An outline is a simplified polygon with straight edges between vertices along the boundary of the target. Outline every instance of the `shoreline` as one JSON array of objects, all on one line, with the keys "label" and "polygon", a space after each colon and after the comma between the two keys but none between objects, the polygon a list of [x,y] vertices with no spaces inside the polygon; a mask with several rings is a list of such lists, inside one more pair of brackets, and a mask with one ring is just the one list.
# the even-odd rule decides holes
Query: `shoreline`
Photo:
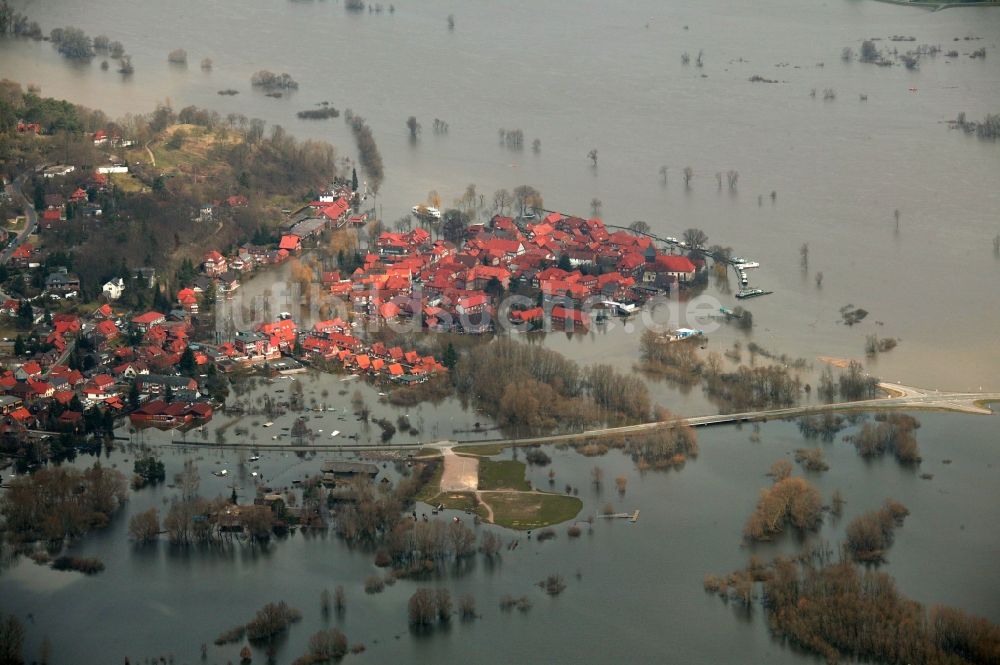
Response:
[{"label": "shoreline", "polygon": [[1000,7],[1000,1],[980,2],[931,2],[920,0],[913,1],[903,0],[876,0],[874,1],[890,4],[904,6],[912,6],[933,11],[938,11],[949,8],[972,7]]}]

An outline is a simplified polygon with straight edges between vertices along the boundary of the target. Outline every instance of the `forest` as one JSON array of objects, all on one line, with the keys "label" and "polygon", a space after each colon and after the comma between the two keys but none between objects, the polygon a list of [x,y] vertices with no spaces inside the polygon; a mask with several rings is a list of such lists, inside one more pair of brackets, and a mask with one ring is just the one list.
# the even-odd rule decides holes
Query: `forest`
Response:
[{"label": "forest", "polygon": [[647,387],[640,378],[624,374],[609,365],[598,364],[582,368],[574,361],[544,347],[498,339],[490,343],[472,347],[460,357],[454,372],[454,380],[459,396],[468,399],[497,419],[501,426],[515,434],[544,433],[558,428],[571,431],[596,423],[634,423],[649,420],[652,407]]}]

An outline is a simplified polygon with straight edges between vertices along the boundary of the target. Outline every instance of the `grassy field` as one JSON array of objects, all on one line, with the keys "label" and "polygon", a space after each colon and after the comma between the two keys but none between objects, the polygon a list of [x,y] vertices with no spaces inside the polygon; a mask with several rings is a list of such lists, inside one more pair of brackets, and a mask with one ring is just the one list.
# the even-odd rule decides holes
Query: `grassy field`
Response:
[{"label": "grassy field", "polygon": [[[165,130],[162,140],[154,142],[150,147],[155,157],[157,171],[167,174],[197,174],[201,177],[212,177],[229,172],[229,166],[223,162],[215,150],[217,146],[235,144],[238,140],[236,134],[227,134],[212,132],[205,128],[192,125],[176,125]],[[172,136],[179,130],[186,135],[179,148],[168,147]]]},{"label": "grassy field", "polygon": [[478,488],[483,491],[496,490],[513,490],[526,491],[531,489],[529,484],[525,479],[525,466],[523,462],[510,460],[496,461],[488,459],[481,459],[479,465],[479,477]]},{"label": "grassy field", "polygon": [[415,457],[440,457],[441,453],[439,449],[427,447],[419,449],[415,455]]},{"label": "grassy field", "polygon": [[518,530],[529,530],[557,524],[573,519],[579,514],[583,504],[579,498],[560,494],[553,494],[538,492],[484,492],[481,497],[493,509],[495,525]]},{"label": "grassy field", "polygon": [[422,502],[429,503],[440,494],[440,483],[443,473],[443,464],[438,463],[435,468],[432,477],[421,487],[420,491],[416,494],[415,499]]},{"label": "grassy field", "polygon": [[504,450],[510,445],[498,444],[486,444],[484,445],[469,445],[457,446],[452,449],[457,453],[484,456],[491,456],[500,454]]},{"label": "grassy field", "polygon": [[145,188],[144,184],[130,173],[126,174],[110,174],[110,178],[116,187],[125,192],[131,193],[140,192]]}]

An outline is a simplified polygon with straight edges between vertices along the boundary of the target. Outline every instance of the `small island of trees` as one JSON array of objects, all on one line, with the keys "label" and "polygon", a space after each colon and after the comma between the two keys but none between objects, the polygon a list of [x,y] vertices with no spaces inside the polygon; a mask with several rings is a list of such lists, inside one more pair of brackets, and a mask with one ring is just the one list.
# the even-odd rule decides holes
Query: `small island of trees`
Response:
[{"label": "small island of trees", "polygon": [[251,85],[267,91],[295,90],[300,86],[288,73],[276,74],[267,70],[259,70],[252,75],[251,80]]}]

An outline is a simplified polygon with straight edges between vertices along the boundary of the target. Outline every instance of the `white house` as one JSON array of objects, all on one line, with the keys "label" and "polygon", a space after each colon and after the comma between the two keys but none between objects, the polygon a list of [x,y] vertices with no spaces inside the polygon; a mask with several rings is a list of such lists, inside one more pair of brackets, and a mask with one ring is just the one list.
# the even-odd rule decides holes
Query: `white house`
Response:
[{"label": "white house", "polygon": [[125,288],[124,281],[120,276],[109,281],[103,285],[102,290],[105,296],[110,300],[118,300],[123,295]]},{"label": "white house", "polygon": [[43,170],[42,175],[46,178],[52,178],[66,175],[75,171],[75,166],[71,165],[57,165],[51,166]]}]

